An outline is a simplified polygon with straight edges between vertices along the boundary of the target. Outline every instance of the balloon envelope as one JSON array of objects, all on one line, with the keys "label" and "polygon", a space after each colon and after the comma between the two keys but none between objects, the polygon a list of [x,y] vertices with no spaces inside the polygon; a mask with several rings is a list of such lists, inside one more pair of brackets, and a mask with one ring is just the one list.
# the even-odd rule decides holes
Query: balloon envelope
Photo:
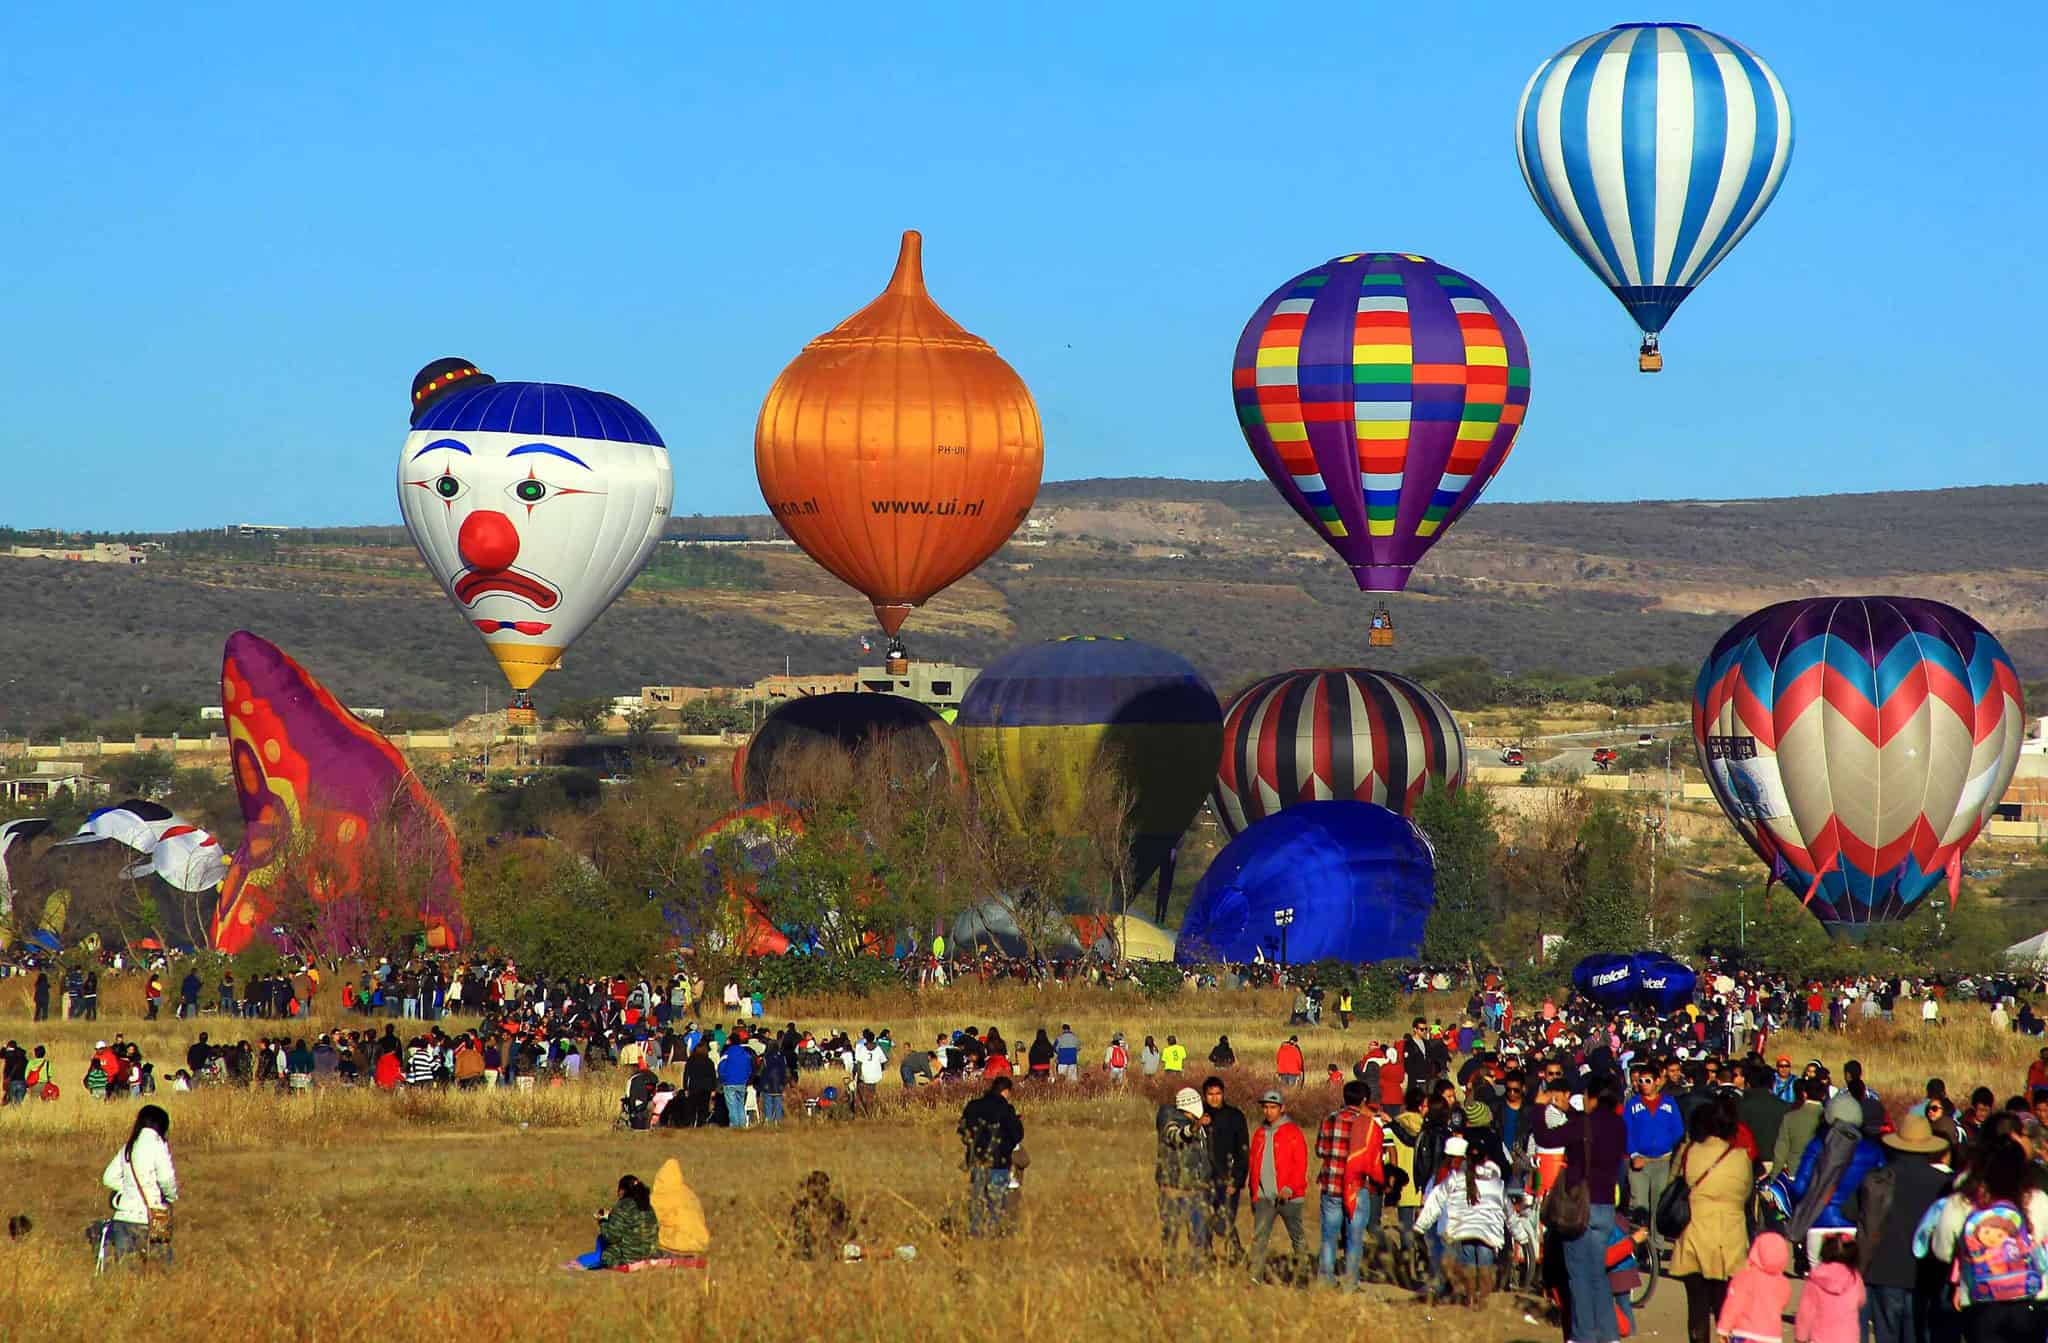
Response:
[{"label": "balloon envelope", "polygon": [[1409,816],[1431,780],[1455,789],[1463,784],[1466,760],[1462,734],[1448,706],[1432,692],[1403,676],[1360,667],[1284,672],[1264,679],[1237,695],[1224,711],[1224,749],[1211,792],[1212,809],[1227,833],[1234,836],[1258,820],[1299,802],[1345,798],[1376,803]]},{"label": "balloon envelope", "polygon": [[[1161,906],[1171,885],[1171,859],[1211,780],[1221,741],[1220,710],[1213,690],[1191,663],[1169,651],[1126,638],[1074,637],[1019,647],[997,659],[973,681],[961,703],[955,727],[969,760],[1015,820],[1033,806],[1050,802],[1054,824],[1062,830],[1080,829],[1089,775],[1114,768],[1131,801],[1131,880],[1137,887],[1159,872]],[[1052,782],[1050,800],[1032,793]]]},{"label": "balloon envelope", "polygon": [[1837,934],[1901,916],[1945,877],[1959,879],[1961,856],[1993,814],[2015,771],[2025,726],[2020,684],[2011,660],[1996,639],[1969,615],[1938,602],[1904,597],[1822,597],[1777,604],[1746,617],[1721,637],[1703,665],[1695,690],[1692,726],[1702,768],[1728,819],[1760,858]]},{"label": "balloon envelope", "polygon": [[[744,955],[786,955],[792,947],[790,936],[772,925],[754,897],[760,879],[775,865],[777,842],[802,835],[804,828],[800,812],[781,802],[767,801],[741,806],[721,817],[697,837],[693,845],[702,856],[706,896],[724,896],[739,919],[735,952]],[[663,907],[663,917],[672,933],[689,940],[698,932],[685,912],[672,904]],[[721,870],[720,847],[730,842],[738,864],[733,870]]]},{"label": "balloon envelope", "polygon": [[1521,331],[1500,301],[1470,277],[1421,256],[1376,253],[1339,256],[1286,282],[1262,303],[1240,334],[1231,379],[1241,429],[1255,459],[1284,499],[1351,569],[1362,590],[1400,590],[1423,555],[1481,494],[1510,452],[1529,400],[1529,353]]},{"label": "balloon envelope", "polygon": [[1415,956],[1434,900],[1433,856],[1423,835],[1410,821],[1382,807],[1353,800],[1301,803],[1255,824],[1224,846],[1198,885],[1180,929],[1175,954],[1181,964],[1279,958],[1281,941],[1275,912],[1293,911],[1285,941],[1289,964],[1331,959],[1362,963]]},{"label": "balloon envelope", "polygon": [[1626,23],[1579,40],[1542,63],[1525,88],[1517,116],[1517,152],[1526,186],[1551,225],[1624,305],[1646,335],[1660,332],[1677,307],[1753,226],[1776,193],[1790,161],[1793,138],[1790,106],[1775,74],[1754,52],[1724,37],[1685,23]]},{"label": "balloon envelope", "polygon": [[400,452],[397,477],[400,508],[407,530],[448,597],[481,636],[513,689],[526,691],[629,584],[651,555],[669,516],[674,483],[664,441],[645,417],[618,396],[560,384],[495,381],[457,359],[430,364],[415,381],[413,426]]},{"label": "balloon envelope", "polygon": [[876,751],[888,752],[890,768],[941,773],[960,785],[966,781],[965,762],[953,731],[934,710],[918,702],[892,693],[836,692],[791,699],[776,707],[734,760],[734,782],[742,798],[753,803],[792,793],[801,781],[784,776],[803,767],[806,752],[827,746],[860,757]]},{"label": "balloon envelope", "polygon": [[215,948],[233,954],[269,932],[281,896],[290,893],[310,896],[315,926],[288,930],[293,937],[310,936],[313,950],[344,953],[362,936],[367,918],[398,911],[373,906],[403,900],[442,946],[461,939],[460,853],[450,822],[394,745],[347,710],[320,682],[273,643],[240,630],[225,643],[221,688],[233,777],[246,828],[230,866],[211,930]]},{"label": "balloon envelope", "polygon": [[1036,406],[1023,382],[986,342],[964,330],[932,301],[923,283],[920,234],[905,232],[895,272],[882,295],[807,346],[779,375],[761,407],[755,438],[756,471],[764,500],[788,536],[820,565],[867,597],[885,631],[894,636],[911,610],[971,571],[999,547],[1025,518],[1037,493],[1043,462],[1043,437]]}]

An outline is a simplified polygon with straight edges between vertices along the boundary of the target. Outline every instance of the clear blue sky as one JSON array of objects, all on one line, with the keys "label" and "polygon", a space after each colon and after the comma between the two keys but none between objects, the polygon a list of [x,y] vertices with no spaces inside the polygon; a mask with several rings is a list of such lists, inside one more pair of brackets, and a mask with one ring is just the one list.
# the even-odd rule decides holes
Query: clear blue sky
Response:
[{"label": "clear blue sky", "polygon": [[[1118,6],[201,6],[82,11],[19,5],[0,17],[10,130],[0,143],[7,193],[0,366],[10,408],[0,439],[10,470],[0,523],[84,528],[397,522],[392,482],[412,372],[435,356],[461,353],[501,377],[574,382],[623,394],[662,428],[677,465],[676,512],[759,511],[750,436],[764,390],[801,345],[880,290],[904,226],[923,229],[932,292],[967,327],[991,340],[1033,387],[1046,424],[1048,479],[1136,473],[1236,479],[1254,473],[1233,417],[1227,372],[1237,332],[1261,298],[1292,273],[1351,249],[1417,250],[1476,275],[1516,313],[1532,345],[1534,391],[1527,427],[1490,500],[1786,494],[2042,479],[2030,388],[2040,386],[2041,20],[2014,5],[2003,22],[1953,33],[1906,4],[1701,4],[1673,14],[1556,1],[1400,7],[1350,4]],[[1517,174],[1511,129],[1517,97],[1537,62],[1582,34],[1632,18],[1686,18],[1747,43],[1774,65],[1795,107],[1797,150],[1776,204],[1667,330],[1667,373],[1639,377],[1629,319],[1542,220]]]}]

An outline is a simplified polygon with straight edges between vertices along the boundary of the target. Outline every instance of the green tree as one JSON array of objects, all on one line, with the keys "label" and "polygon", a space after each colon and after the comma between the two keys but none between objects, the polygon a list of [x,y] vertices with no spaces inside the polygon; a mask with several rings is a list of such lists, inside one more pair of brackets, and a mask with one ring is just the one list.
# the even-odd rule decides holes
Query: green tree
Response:
[{"label": "green tree", "polygon": [[599,696],[561,700],[557,706],[557,717],[583,731],[593,733],[601,731],[610,715],[611,705],[607,698]]},{"label": "green tree", "polygon": [[1433,781],[1417,804],[1413,819],[1430,840],[1435,856],[1435,906],[1425,927],[1421,952],[1423,959],[1437,964],[1458,963],[1480,955],[1494,921],[1495,860],[1499,846],[1492,799],[1478,786],[1450,790]]},{"label": "green tree", "polygon": [[1643,834],[1631,815],[1603,799],[1592,804],[1578,830],[1576,850],[1568,873],[1572,894],[1565,936],[1575,956],[1601,951],[1634,951],[1645,947],[1648,933],[1646,904],[1638,887],[1638,875],[1644,871]]},{"label": "green tree", "polygon": [[169,753],[160,749],[126,755],[110,757],[101,766],[100,775],[117,794],[152,799],[168,793],[178,772],[175,760]]}]

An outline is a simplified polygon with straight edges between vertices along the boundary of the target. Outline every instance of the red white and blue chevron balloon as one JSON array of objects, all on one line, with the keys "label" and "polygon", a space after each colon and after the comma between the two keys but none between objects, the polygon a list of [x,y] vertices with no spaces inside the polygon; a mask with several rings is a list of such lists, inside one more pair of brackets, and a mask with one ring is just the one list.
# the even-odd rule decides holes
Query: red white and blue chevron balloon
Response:
[{"label": "red white and blue chevron balloon", "polygon": [[2014,774],[2024,729],[2022,691],[2013,664],[1998,640],[1967,614],[1935,601],[1882,596],[1814,598],[1772,605],[1743,619],[1719,640],[1703,667],[1695,691],[1693,727],[1702,766],[1721,807],[1755,852],[1838,935],[1902,916],[1944,879],[1954,899],[1962,855],[1990,817]]}]

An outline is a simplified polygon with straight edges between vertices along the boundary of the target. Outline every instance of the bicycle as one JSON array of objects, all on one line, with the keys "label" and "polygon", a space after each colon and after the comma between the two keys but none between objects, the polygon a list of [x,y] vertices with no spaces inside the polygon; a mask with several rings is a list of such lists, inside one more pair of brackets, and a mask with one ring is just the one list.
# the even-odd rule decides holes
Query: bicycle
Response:
[{"label": "bicycle", "polygon": [[1658,1279],[1667,1272],[1672,1245],[1655,1234],[1653,1214],[1646,1210],[1630,1208],[1618,1211],[1642,1237],[1634,1242],[1634,1252],[1639,1276],[1637,1285],[1630,1290],[1629,1297],[1632,1306],[1640,1308],[1650,1300],[1655,1291]]}]

